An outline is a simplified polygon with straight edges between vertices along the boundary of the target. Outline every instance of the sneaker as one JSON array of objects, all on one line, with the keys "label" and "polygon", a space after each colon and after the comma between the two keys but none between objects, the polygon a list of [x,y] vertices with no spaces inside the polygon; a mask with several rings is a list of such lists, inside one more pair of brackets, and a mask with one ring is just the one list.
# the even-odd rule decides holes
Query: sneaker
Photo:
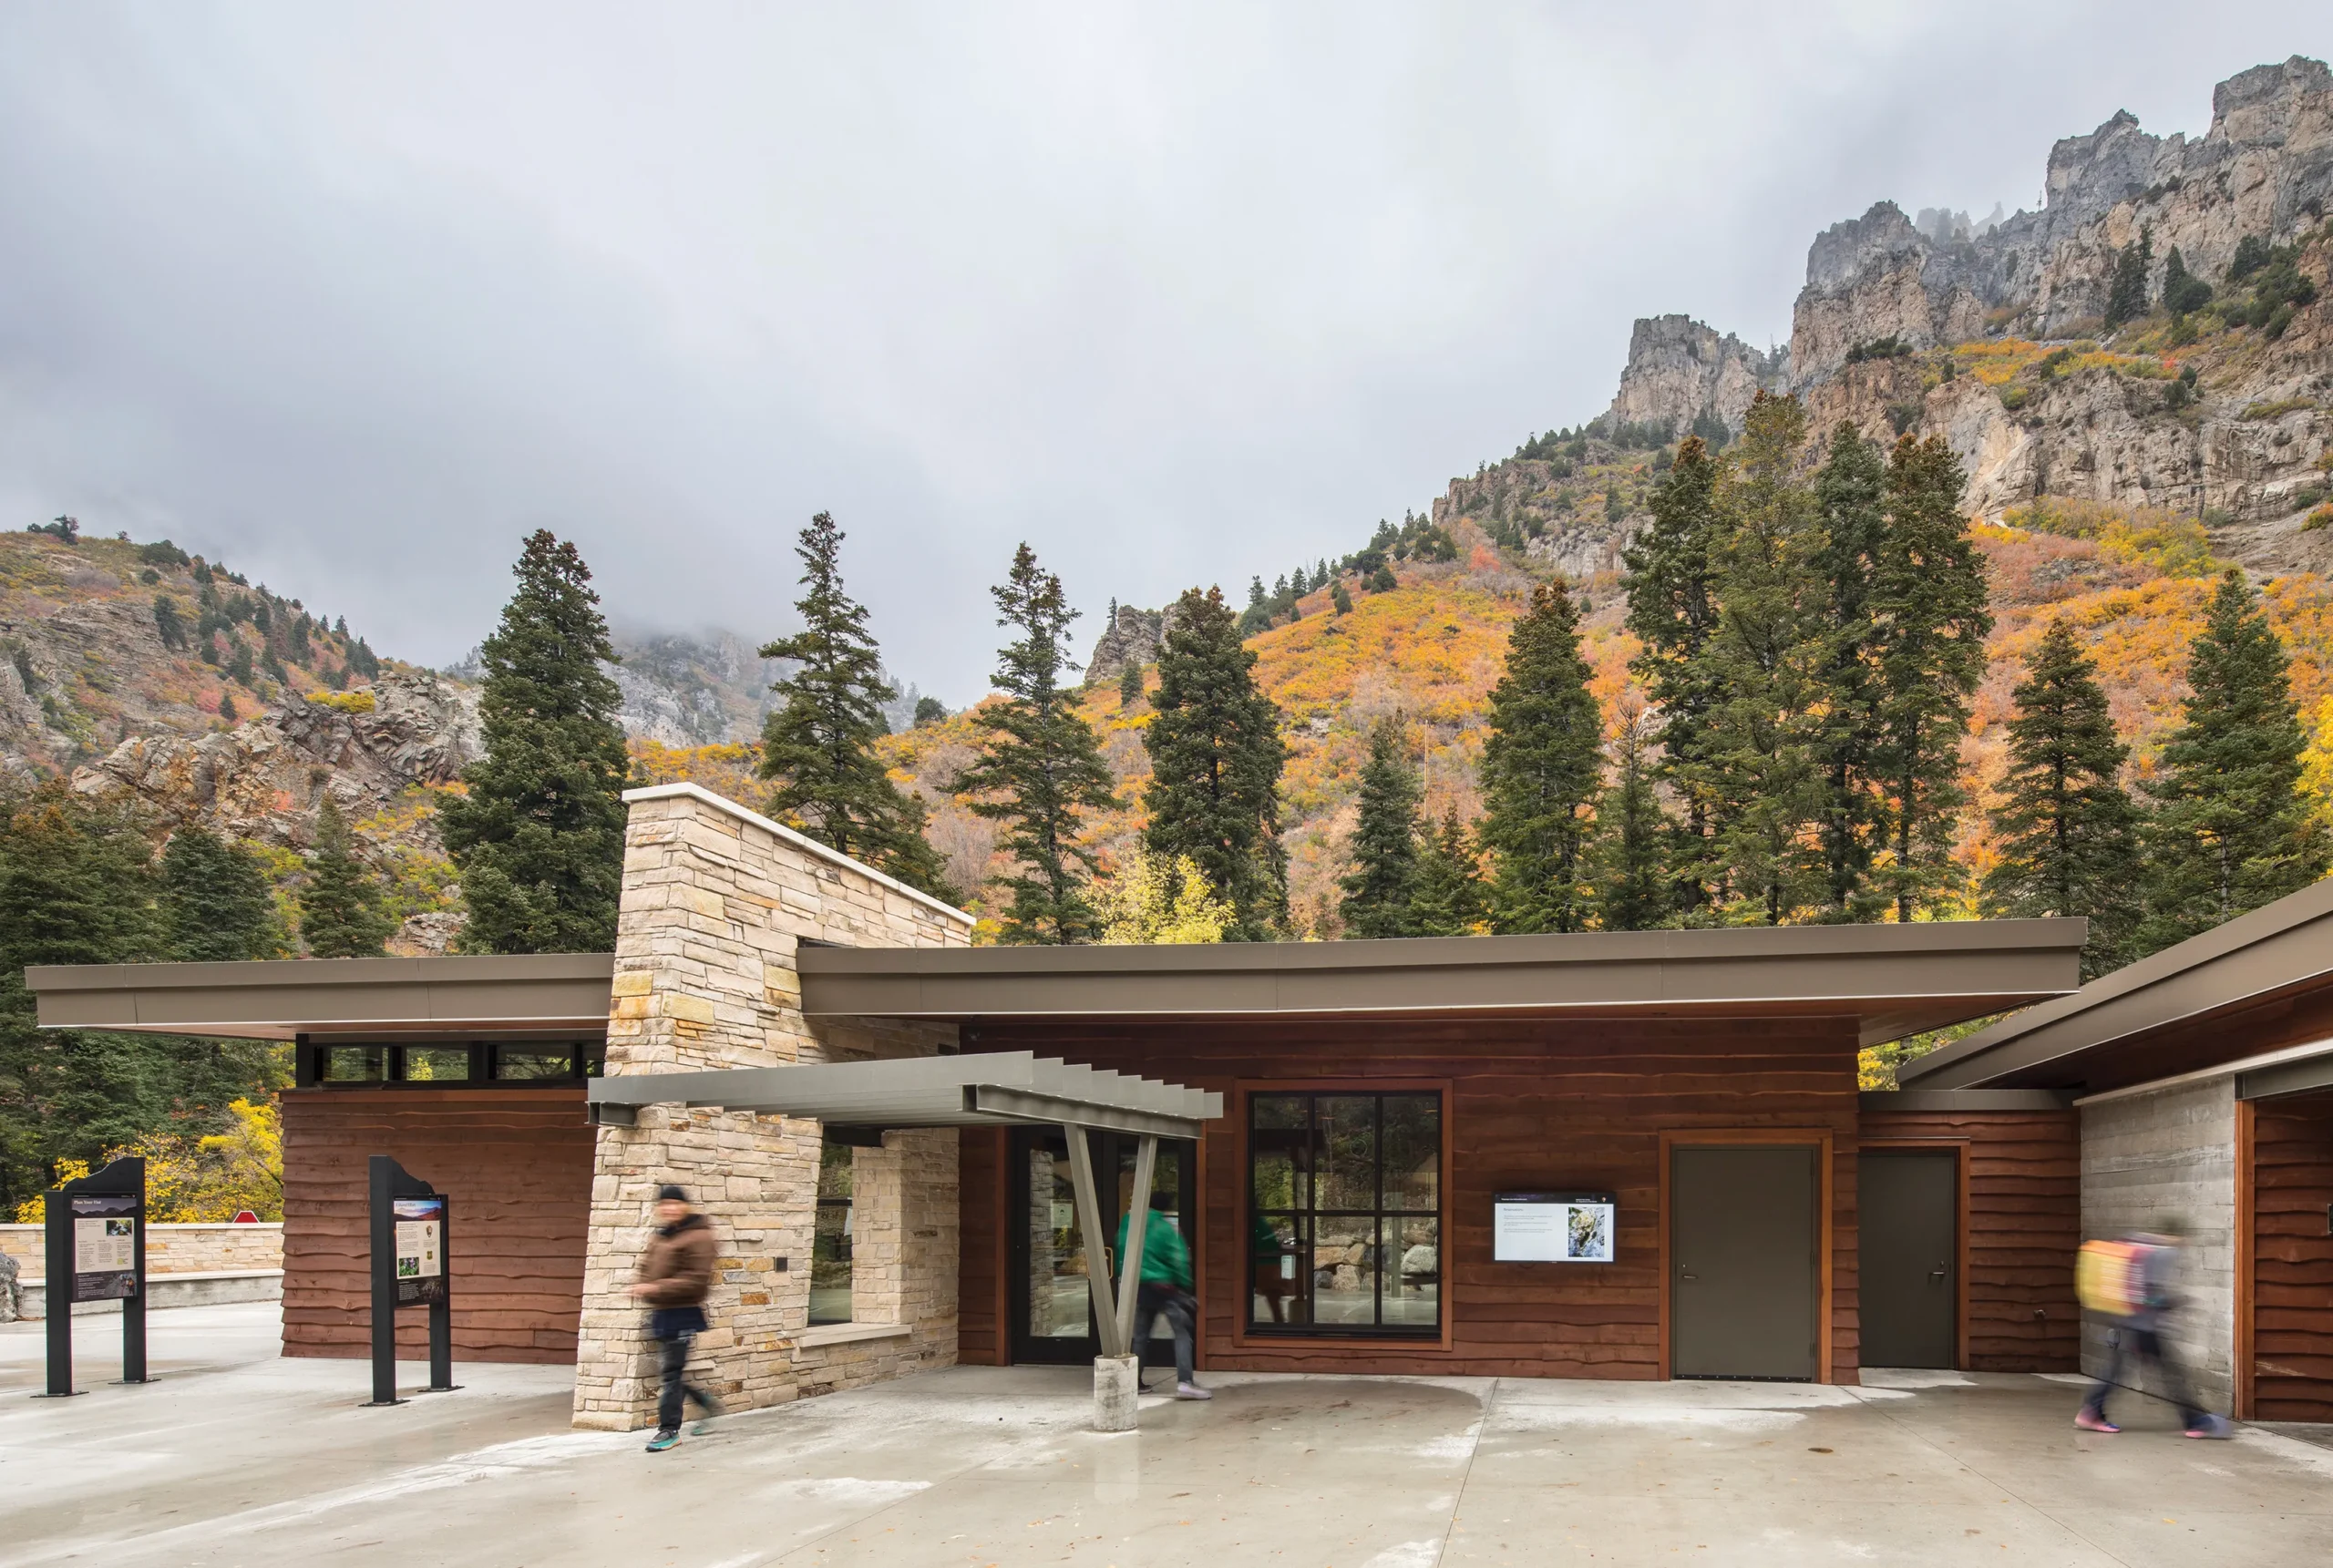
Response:
[{"label": "sneaker", "polygon": [[2184,1435],[2189,1439],[2225,1440],[2232,1438],[2232,1424],[2225,1418],[2215,1415],[2205,1415],[2199,1422],[2185,1429]]},{"label": "sneaker", "polygon": [[2077,1414],[2074,1424],[2081,1430],[2110,1434],[2119,1432],[2121,1429],[2109,1421],[2102,1414],[2084,1409]]},{"label": "sneaker", "polygon": [[714,1421],[725,1414],[725,1409],[717,1399],[706,1396],[704,1402],[699,1420],[692,1430],[692,1435],[705,1436],[711,1430]]},{"label": "sneaker", "polygon": [[1175,1397],[1179,1399],[1198,1400],[1211,1399],[1213,1392],[1194,1383],[1183,1382],[1177,1384]]},{"label": "sneaker", "polygon": [[672,1429],[662,1429],[657,1430],[646,1445],[646,1452],[661,1452],[676,1446],[679,1440],[679,1431]]}]

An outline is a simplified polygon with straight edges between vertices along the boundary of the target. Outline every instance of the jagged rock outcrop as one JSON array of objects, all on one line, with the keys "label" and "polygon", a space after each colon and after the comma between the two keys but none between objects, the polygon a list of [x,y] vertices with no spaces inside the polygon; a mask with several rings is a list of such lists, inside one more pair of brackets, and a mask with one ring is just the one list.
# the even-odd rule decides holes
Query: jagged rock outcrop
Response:
[{"label": "jagged rock outcrop", "polygon": [[[166,829],[200,823],[228,835],[299,850],[311,843],[315,813],[327,788],[354,822],[386,814],[412,785],[450,784],[481,752],[476,691],[427,672],[385,672],[369,691],[374,706],[362,712],[360,701],[336,706],[291,694],[260,718],[197,738],[161,733],[127,739],[97,764],[75,770],[71,784],[85,794],[132,796]],[[436,845],[434,824],[426,829],[430,847]]]},{"label": "jagged rock outcrop", "polygon": [[769,708],[769,688],[784,665],[759,658],[758,646],[733,631],[715,630],[696,635],[620,633],[616,639],[622,660],[610,670],[623,698],[617,718],[628,734],[678,748],[749,740],[757,735]]},{"label": "jagged rock outcrop", "polygon": [[1855,345],[1891,337],[1917,349],[1969,340],[1996,325],[2037,338],[2055,337],[2102,314],[2117,251],[2152,233],[2155,286],[2174,246],[2191,272],[2216,282],[2247,234],[2286,241],[2333,209],[2333,75],[2322,62],[2296,56],[2280,65],[2256,67],[2218,85],[2210,130],[2201,139],[2149,135],[2124,111],[2088,134],[2060,140],[2049,155],[2042,211],[2020,212],[1967,240],[1933,238],[1886,200],[1819,235],[1809,251],[1806,282],[1795,307],[1790,366],[1793,385],[1803,390],[1840,371]]},{"label": "jagged rock outcrop", "polygon": [[1779,388],[1788,382],[1788,351],[1762,354],[1732,333],[1719,334],[1713,328],[1682,314],[1637,319],[1616,397],[1605,416],[1608,430],[1624,425],[1664,425],[1681,434],[1703,415],[1715,415],[1734,435],[1741,431],[1742,417],[1757,390]]},{"label": "jagged rock outcrop", "polygon": [[1116,605],[1115,620],[1100,634],[1084,670],[1084,685],[1091,686],[1106,682],[1115,682],[1129,662],[1140,667],[1157,661],[1166,636],[1177,620],[1176,607],[1170,603],[1164,610],[1148,610],[1127,605]]}]

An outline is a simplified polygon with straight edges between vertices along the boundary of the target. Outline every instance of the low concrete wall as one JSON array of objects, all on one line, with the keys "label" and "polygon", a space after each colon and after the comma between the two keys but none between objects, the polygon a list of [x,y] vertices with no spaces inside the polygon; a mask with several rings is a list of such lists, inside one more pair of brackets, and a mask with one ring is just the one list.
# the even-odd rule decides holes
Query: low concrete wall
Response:
[{"label": "low concrete wall", "polygon": [[[2205,1405],[2224,1414],[2232,1409],[2234,1386],[2235,1214],[2234,1079],[2225,1077],[2081,1107],[2083,1237],[2111,1237],[2175,1220],[2185,1227],[2186,1241],[2175,1273],[2182,1307],[2170,1321],[2169,1339]],[[2094,1376],[2104,1368],[2106,1323],[2092,1317],[2084,1324],[2082,1366]],[[2124,1373],[2136,1385],[2159,1392],[2154,1377]]]},{"label": "low concrete wall", "polygon": [[[283,1225],[279,1223],[261,1224],[156,1224],[147,1227],[148,1274],[212,1273],[226,1271],[280,1270],[283,1265]],[[0,1252],[16,1258],[27,1275],[45,1269],[45,1226],[37,1224],[0,1225]]]},{"label": "low concrete wall", "polygon": [[[231,1303],[276,1301],[282,1298],[283,1271],[276,1269],[200,1272],[162,1276],[149,1272],[147,1282],[149,1310]],[[21,1317],[28,1322],[46,1318],[46,1281],[37,1277],[22,1280]],[[113,1301],[78,1303],[74,1309],[75,1317],[119,1313],[120,1303]]]}]

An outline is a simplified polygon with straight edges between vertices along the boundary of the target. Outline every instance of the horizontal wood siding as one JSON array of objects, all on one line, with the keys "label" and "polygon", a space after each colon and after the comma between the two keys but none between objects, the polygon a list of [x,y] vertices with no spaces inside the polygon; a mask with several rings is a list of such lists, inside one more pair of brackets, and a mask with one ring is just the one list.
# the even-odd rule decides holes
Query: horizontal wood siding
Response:
[{"label": "horizontal wood siding", "polygon": [[[451,1197],[448,1264],[453,1290],[452,1344],[456,1361],[572,1362],[576,1355],[594,1145],[580,1088],[518,1091],[303,1091],[282,1096],[285,1190],[283,1331],[286,1356],[360,1357],[370,1355],[368,1159],[383,1153]],[[413,1307],[398,1314],[399,1355],[418,1358],[427,1354],[427,1312]]]},{"label": "horizontal wood siding", "polygon": [[[1351,1022],[983,1025],[966,1033],[966,1050],[1025,1050],[1225,1092],[1228,1118],[1208,1128],[1202,1163],[1204,1222],[1197,1235],[1205,1365],[1228,1369],[1644,1378],[1660,1376],[1660,1148],[1663,1131],[1782,1128],[1833,1138],[1833,1378],[1855,1380],[1855,1037],[1840,1020],[1566,1021],[1475,1020]],[[1444,1311],[1452,1323],[1449,1348],[1362,1340],[1259,1340],[1242,1334],[1244,1171],[1237,1092],[1243,1084],[1446,1081],[1452,1159],[1444,1204]],[[1498,1264],[1492,1261],[1493,1194],[1504,1189],[1609,1189],[1619,1195],[1617,1261],[1609,1266]],[[962,1209],[964,1341],[999,1344],[994,1275],[1007,1255],[996,1192],[975,1176],[968,1139]]]},{"label": "horizontal wood siding", "polygon": [[2081,1241],[2081,1154],[2079,1112],[2059,1111],[1908,1112],[1865,1110],[1861,1122],[1862,1138],[1965,1141],[1968,1146],[1967,1282],[1968,1370],[2043,1372],[2079,1370],[2081,1316],[2073,1287],[2073,1261]]},{"label": "horizontal wood siding", "polygon": [[2333,1423],[2333,1236],[2327,1235],[2328,1205],[2333,1204],[2333,1094],[2256,1102],[2254,1112],[2252,1351],[2254,1370],[2252,1416],[2257,1419]]}]

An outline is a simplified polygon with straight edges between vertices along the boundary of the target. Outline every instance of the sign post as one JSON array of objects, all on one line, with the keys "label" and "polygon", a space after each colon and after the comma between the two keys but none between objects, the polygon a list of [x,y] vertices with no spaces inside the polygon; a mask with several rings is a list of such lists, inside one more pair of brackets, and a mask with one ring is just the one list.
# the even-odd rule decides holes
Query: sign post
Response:
[{"label": "sign post", "polygon": [[73,1395],[72,1310],[76,1303],[111,1300],[122,1303],[122,1384],[147,1383],[145,1198],[145,1161],[139,1155],[115,1160],[98,1172],[69,1182],[46,1194],[46,1398]]},{"label": "sign post", "polygon": [[396,1376],[396,1316],[398,1307],[425,1304],[428,1309],[429,1385],[425,1391],[449,1391],[457,1387],[451,1380],[450,1286],[447,1264],[449,1221],[449,1200],[385,1155],[373,1155],[369,1163],[373,1406],[397,1405]]}]

